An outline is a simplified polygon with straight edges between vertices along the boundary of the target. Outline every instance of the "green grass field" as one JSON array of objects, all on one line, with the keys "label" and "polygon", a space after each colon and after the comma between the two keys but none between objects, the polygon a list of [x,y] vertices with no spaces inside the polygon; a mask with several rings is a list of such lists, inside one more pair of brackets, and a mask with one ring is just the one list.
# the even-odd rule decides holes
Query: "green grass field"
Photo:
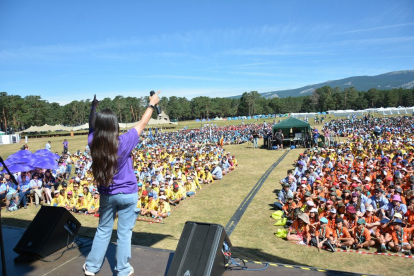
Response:
[{"label": "green grass field", "polygon": [[[352,253],[331,253],[324,251],[318,253],[317,249],[293,244],[274,235],[277,228],[272,225],[276,222],[270,217],[273,211],[269,205],[273,203],[276,197],[274,190],[280,188],[279,180],[286,175],[286,170],[292,168],[293,162],[302,150],[296,149],[289,152],[283,161],[269,176],[253,200],[230,237],[233,247],[234,255],[250,260],[276,262],[312,266],[325,269],[338,270],[370,274],[393,275],[411,275],[414,270],[414,260],[400,257],[364,255]],[[236,155],[239,165],[236,171],[197,193],[195,197],[186,200],[173,212],[171,217],[166,219],[161,223],[150,224],[139,220],[135,225],[132,243],[157,248],[175,250],[183,228],[186,221],[195,221],[217,223],[225,226],[248,193],[270,166],[283,154],[279,151],[271,151],[259,149],[252,149],[250,144],[226,146],[225,149]],[[2,212],[3,224],[26,228],[39,210],[30,205],[27,210],[21,210],[10,213]],[[29,139],[29,146],[32,151],[45,147],[47,140],[52,140],[52,150],[62,151],[62,137],[50,138]],[[93,237],[98,223],[98,218],[81,215],[77,215],[78,220],[82,223],[81,234]],[[68,137],[70,152],[86,147],[86,136]],[[0,145],[0,154],[3,158],[18,150],[21,145]],[[115,232],[111,240],[116,241]],[[190,122],[186,125],[191,127]]]}]

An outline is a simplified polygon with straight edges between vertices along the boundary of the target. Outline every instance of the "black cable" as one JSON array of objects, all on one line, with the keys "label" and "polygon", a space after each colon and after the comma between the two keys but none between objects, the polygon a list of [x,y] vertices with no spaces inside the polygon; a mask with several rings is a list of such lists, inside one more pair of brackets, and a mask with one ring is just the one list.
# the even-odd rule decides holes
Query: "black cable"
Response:
[{"label": "black cable", "polygon": [[[262,271],[268,268],[269,264],[270,263],[263,263],[265,266],[261,268],[257,269],[249,269],[246,265],[245,261],[243,259],[236,257],[230,257],[231,263],[236,266],[227,266],[226,268],[230,270],[236,270],[253,271]],[[241,263],[237,263],[235,260],[235,258],[239,259],[243,264],[242,266]]]},{"label": "black cable", "polygon": [[[40,258],[39,260],[43,262],[53,262],[61,258],[64,254],[65,253],[71,250],[78,249],[92,245],[92,241],[90,240],[86,242],[85,242],[81,240],[77,237],[76,236],[74,240],[70,245],[69,242],[69,234],[68,236],[67,249],[59,253],[57,253],[47,256],[49,257],[58,255],[60,256],[52,260],[47,260],[44,258]],[[74,246],[73,244],[79,241],[80,243],[80,245]],[[78,236],[85,237],[87,236],[82,236],[78,234],[77,235]],[[89,237],[86,238],[90,239]],[[68,246],[72,245],[71,246],[71,247]]]},{"label": "black cable", "polygon": [[92,237],[79,234],[77,234],[77,236],[89,239],[92,239]]}]

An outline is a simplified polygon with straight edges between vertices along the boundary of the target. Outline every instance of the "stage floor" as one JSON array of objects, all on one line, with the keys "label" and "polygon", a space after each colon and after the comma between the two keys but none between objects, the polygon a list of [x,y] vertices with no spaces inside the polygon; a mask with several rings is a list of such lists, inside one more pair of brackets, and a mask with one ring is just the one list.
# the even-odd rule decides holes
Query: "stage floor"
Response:
[{"label": "stage floor", "polygon": [[[83,275],[82,267],[86,257],[90,250],[90,245],[65,252],[61,258],[52,262],[45,262],[38,260],[31,262],[14,263],[14,259],[18,256],[13,250],[23,234],[25,229],[3,226],[3,232],[5,249],[7,274],[8,276],[23,275],[43,276],[50,275],[68,276],[77,275]],[[132,257],[130,262],[136,271],[134,275],[141,276],[161,276],[166,275],[167,268],[173,257],[174,251],[158,249],[133,245],[132,248]],[[227,276],[237,276],[235,275],[249,276],[262,275],[260,276],[286,275],[286,274],[295,276],[304,275],[308,276],[315,275],[350,275],[347,273],[338,273],[331,271],[325,272],[313,271],[306,268],[292,268],[273,265],[262,271],[228,270],[222,275]],[[115,252],[116,244],[110,243],[103,266],[97,275],[116,275],[114,271],[115,261]],[[262,268],[262,264],[247,263],[248,267],[253,269]],[[91,239],[82,238],[81,241],[84,245],[91,244]],[[60,255],[53,256],[45,260],[52,260]]]}]

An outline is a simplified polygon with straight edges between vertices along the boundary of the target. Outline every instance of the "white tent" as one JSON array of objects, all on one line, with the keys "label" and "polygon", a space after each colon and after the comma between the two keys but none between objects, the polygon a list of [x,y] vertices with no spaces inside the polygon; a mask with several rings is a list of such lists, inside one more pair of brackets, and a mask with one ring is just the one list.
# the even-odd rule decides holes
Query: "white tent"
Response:
[{"label": "white tent", "polygon": [[41,128],[42,127],[36,126],[30,126],[30,127],[20,132],[20,133],[25,132],[38,132],[42,131]]},{"label": "white tent", "polygon": [[55,126],[51,126],[50,129],[52,131],[70,131],[74,128],[70,127],[66,127],[62,125],[53,125]]},{"label": "white tent", "polygon": [[85,129],[89,129],[89,125],[90,124],[86,123],[85,124],[78,126],[72,128],[73,131],[83,130]]}]

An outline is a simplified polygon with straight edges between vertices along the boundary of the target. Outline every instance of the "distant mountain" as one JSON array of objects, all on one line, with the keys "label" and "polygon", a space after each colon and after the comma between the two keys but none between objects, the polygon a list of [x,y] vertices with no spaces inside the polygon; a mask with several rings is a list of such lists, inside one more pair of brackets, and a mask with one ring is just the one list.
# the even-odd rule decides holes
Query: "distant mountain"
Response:
[{"label": "distant mountain", "polygon": [[[376,88],[379,90],[387,90],[395,88],[405,88],[409,89],[414,87],[414,70],[406,70],[402,71],[396,71],[374,76],[360,76],[350,77],[338,80],[332,80],[317,84],[309,85],[300,88],[259,93],[266,98],[271,98],[278,97],[283,98],[291,96],[293,97],[311,95],[315,89],[325,86],[338,87],[342,89],[353,86],[359,91],[366,91],[372,88]],[[234,98],[240,98],[242,95],[231,97]]]}]

